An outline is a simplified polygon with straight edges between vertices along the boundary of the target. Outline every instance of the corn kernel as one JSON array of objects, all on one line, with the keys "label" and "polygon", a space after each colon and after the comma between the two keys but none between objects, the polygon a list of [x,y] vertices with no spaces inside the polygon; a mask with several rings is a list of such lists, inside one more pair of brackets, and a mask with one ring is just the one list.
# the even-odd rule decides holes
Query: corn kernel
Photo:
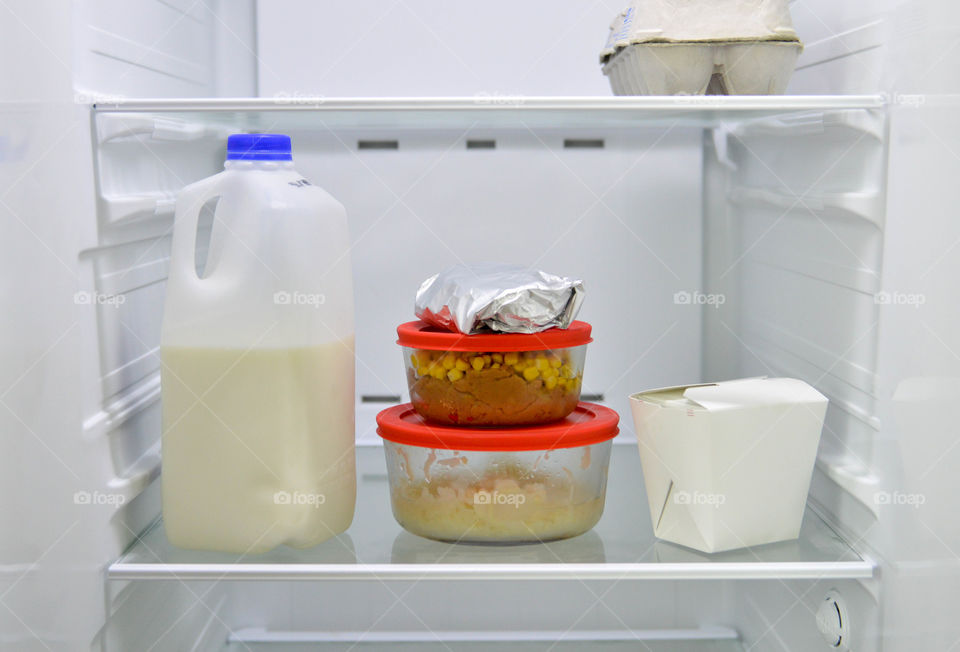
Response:
[{"label": "corn kernel", "polygon": [[471,361],[471,365],[475,371],[479,371],[483,369],[484,365],[484,360],[480,357],[474,357]]},{"label": "corn kernel", "polygon": [[508,365],[516,365],[519,360],[518,354],[514,352],[509,352],[504,355],[504,362]]},{"label": "corn kernel", "polygon": [[469,363],[463,358],[458,358],[455,362],[454,368],[462,372],[467,371],[470,367]]},{"label": "corn kernel", "polygon": [[558,383],[558,379],[555,375],[550,377],[546,378],[545,383],[546,389],[550,390],[554,389]]},{"label": "corn kernel", "polygon": [[514,371],[520,374],[522,374],[524,370],[524,366],[518,363],[518,364],[513,365],[513,367]]},{"label": "corn kernel", "polygon": [[569,365],[562,365],[560,369],[560,373],[562,377],[567,378],[572,378],[573,374],[571,369]]},{"label": "corn kernel", "polygon": [[416,354],[411,354],[410,357],[411,366],[415,369],[419,366],[418,360]]},{"label": "corn kernel", "polygon": [[491,357],[492,357],[493,362],[498,363],[503,363],[504,361],[504,357],[502,354],[498,353],[493,353]]},{"label": "corn kernel", "polygon": [[547,368],[542,370],[541,374],[545,379],[550,378],[557,378],[557,370],[552,368],[548,366]]},{"label": "corn kernel", "polygon": [[562,364],[562,362],[559,357],[553,356],[550,359],[550,366],[556,369],[560,368]]},{"label": "corn kernel", "polygon": [[489,365],[491,364],[492,360],[491,356],[488,354],[483,354],[482,357],[484,364],[488,366]]},{"label": "corn kernel", "polygon": [[446,370],[451,370],[454,366],[454,356],[448,353],[441,358],[440,363],[442,367]]},{"label": "corn kernel", "polygon": [[463,377],[463,372],[455,368],[450,370],[446,374],[447,378],[452,382],[456,382]]},{"label": "corn kernel", "polygon": [[431,369],[430,373],[432,377],[439,380],[444,378],[446,372],[441,365],[434,365]]},{"label": "corn kernel", "polygon": [[536,364],[537,369],[542,370],[549,368],[549,363],[545,357],[538,356],[535,361],[535,366]]},{"label": "corn kernel", "polygon": [[560,377],[559,379],[558,377],[558,385],[562,388],[566,389],[568,384],[568,380],[564,378]]},{"label": "corn kernel", "polygon": [[539,375],[539,370],[534,366],[530,366],[523,370],[523,377],[528,381],[532,381],[536,379]]},{"label": "corn kernel", "polygon": [[430,371],[428,367],[424,365],[422,365],[417,368],[417,374],[420,376],[425,376],[429,375]]}]

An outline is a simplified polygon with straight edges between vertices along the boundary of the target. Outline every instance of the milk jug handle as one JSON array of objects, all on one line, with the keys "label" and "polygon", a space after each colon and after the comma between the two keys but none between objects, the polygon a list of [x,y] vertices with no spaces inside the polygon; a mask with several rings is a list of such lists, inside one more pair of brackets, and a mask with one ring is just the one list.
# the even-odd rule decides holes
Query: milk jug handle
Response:
[{"label": "milk jug handle", "polygon": [[195,265],[197,230],[200,211],[208,201],[222,194],[224,175],[218,174],[190,185],[183,189],[177,197],[171,248],[171,261],[170,276],[177,275],[194,280],[199,280]]}]

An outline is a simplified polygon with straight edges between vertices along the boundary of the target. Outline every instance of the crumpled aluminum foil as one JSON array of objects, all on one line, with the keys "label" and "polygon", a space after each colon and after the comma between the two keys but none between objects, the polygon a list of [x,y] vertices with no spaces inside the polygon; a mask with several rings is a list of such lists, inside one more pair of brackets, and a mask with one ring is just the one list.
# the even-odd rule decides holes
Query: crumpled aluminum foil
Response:
[{"label": "crumpled aluminum foil", "polygon": [[433,325],[455,332],[473,334],[489,330],[513,333],[537,333],[554,327],[567,328],[577,315],[584,297],[584,288],[581,280],[562,277],[517,265],[494,263],[476,263],[467,265],[455,265],[425,280],[416,293],[415,310],[417,317]]}]

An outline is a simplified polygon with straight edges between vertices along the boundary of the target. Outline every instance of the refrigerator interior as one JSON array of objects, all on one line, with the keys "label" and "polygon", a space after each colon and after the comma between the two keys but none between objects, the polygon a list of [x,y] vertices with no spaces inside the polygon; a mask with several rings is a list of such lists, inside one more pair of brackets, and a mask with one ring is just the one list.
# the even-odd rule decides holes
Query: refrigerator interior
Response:
[{"label": "refrigerator interior", "polygon": [[[369,17],[366,8],[328,9],[301,3],[138,3],[138,17],[110,2],[49,3],[17,8],[2,47],[13,88],[0,141],[5,241],[19,243],[2,262],[15,318],[7,328],[0,415],[12,454],[5,459],[5,527],[27,533],[18,541],[4,541],[2,643],[14,649],[178,650],[371,649],[485,649],[495,640],[521,650],[604,648],[655,650],[828,650],[817,625],[833,626],[824,598],[837,593],[847,640],[856,650],[949,649],[960,637],[950,610],[960,585],[960,534],[950,509],[958,454],[950,411],[960,391],[955,280],[960,226],[952,217],[960,159],[960,131],[955,122],[958,67],[949,51],[960,35],[957,9],[918,2],[838,3],[793,2],[794,21],[807,46],[785,98],[610,98],[597,66],[554,46],[569,75],[537,58],[523,74],[449,46],[442,28],[463,19],[458,8],[432,14],[424,2],[409,2]],[[221,169],[226,134],[245,130],[289,133],[298,170],[344,203],[350,219],[356,292],[359,496],[356,523],[347,533],[310,551],[282,550],[252,559],[178,551],[165,542],[159,516],[159,329],[176,191]],[[404,533],[389,513],[384,463],[372,422],[375,412],[406,397],[395,325],[410,318],[413,292],[422,279],[450,263],[480,259],[517,261],[585,279],[588,294],[581,316],[595,326],[583,391],[621,414],[604,517],[594,531],[568,542],[512,548],[442,546]],[[652,536],[626,396],[640,389],[753,375],[787,375],[808,381],[831,399],[800,541],[711,556],[657,541]],[[552,18],[557,36],[598,41],[615,8],[569,4]],[[401,43],[433,34],[446,66],[470,68],[471,74],[417,74]],[[365,23],[372,33],[408,34],[378,46],[351,48],[337,25]],[[395,94],[462,95],[462,99],[384,99],[369,78],[389,57],[382,88]],[[600,32],[585,37],[570,25],[595,18]],[[305,52],[304,25],[328,50]],[[495,26],[499,4],[471,18]],[[579,78],[590,97],[533,97],[574,92]],[[538,52],[525,42],[503,62]],[[531,2],[517,21],[546,8]]]}]

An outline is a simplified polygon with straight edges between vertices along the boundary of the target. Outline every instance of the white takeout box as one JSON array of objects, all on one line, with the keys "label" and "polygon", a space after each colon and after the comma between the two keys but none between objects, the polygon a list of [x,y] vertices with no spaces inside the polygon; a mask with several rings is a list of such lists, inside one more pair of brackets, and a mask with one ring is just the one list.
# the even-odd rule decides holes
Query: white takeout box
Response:
[{"label": "white takeout box", "polygon": [[787,378],[751,378],[717,383],[663,388],[630,395],[650,512],[656,537],[708,553],[798,538],[828,399],[802,380]]},{"label": "white takeout box", "polygon": [[608,77],[616,95],[678,95],[727,94],[732,95],[783,94],[803,47],[793,27],[787,0],[635,0],[612,21],[606,43],[600,54],[604,74]]}]

